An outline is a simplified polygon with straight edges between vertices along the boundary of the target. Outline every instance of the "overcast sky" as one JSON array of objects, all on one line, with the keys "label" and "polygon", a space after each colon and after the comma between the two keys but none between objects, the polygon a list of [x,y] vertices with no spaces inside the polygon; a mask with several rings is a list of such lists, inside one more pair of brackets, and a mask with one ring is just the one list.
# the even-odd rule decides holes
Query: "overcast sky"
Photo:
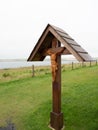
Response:
[{"label": "overcast sky", "polygon": [[48,23],[59,27],[66,31],[69,35],[73,38],[87,51],[88,51],[91,56],[97,56],[98,58],[98,0],[0,0],[0,59],[9,58],[28,58],[28,57],[39,38]]}]

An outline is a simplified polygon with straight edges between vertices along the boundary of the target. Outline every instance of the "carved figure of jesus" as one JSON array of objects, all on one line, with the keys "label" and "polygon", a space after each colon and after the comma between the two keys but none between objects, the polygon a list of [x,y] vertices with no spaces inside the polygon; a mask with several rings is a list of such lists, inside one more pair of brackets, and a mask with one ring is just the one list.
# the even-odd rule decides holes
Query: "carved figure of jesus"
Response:
[{"label": "carved figure of jesus", "polygon": [[51,63],[52,77],[53,81],[55,81],[56,75],[56,71],[58,70],[57,57],[59,55],[64,51],[64,47],[63,47],[59,49],[59,47],[51,49],[50,48],[47,52],[47,54],[49,54],[51,59]]}]

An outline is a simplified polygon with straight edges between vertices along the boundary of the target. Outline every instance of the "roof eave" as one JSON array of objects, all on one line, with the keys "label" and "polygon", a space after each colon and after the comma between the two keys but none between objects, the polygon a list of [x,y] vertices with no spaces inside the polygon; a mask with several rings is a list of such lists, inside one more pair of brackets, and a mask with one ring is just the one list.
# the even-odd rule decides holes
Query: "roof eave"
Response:
[{"label": "roof eave", "polygon": [[[41,41],[42,38],[45,35],[45,33],[48,33],[46,32],[49,26],[51,25],[49,24],[46,27],[42,34],[40,37],[37,43],[33,49],[29,57],[27,60],[27,61],[40,61],[35,58],[34,58],[38,49],[40,49],[38,48],[38,45],[40,48],[39,43],[40,43],[40,46],[42,42]],[[41,61],[43,61],[45,57],[45,56],[43,56],[44,58],[43,57]],[[41,43],[40,42],[41,42]]]}]

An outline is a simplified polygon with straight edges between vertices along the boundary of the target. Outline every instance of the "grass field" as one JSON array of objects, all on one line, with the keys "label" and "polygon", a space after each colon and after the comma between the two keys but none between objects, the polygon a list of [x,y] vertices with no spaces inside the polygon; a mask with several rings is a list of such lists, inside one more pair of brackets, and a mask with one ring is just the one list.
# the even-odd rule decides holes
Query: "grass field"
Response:
[{"label": "grass field", "polygon": [[[6,122],[6,120],[11,120],[15,125],[17,129],[18,130],[50,130],[48,127],[50,115],[51,107],[52,109],[51,80],[51,74],[49,73],[45,73],[41,75],[33,77],[31,77],[31,69],[29,68],[20,68],[18,69],[0,70],[0,126],[4,126]],[[81,69],[71,70],[63,70],[62,75],[62,111],[64,114],[64,123],[66,127],[66,130],[98,130],[98,66],[92,66],[94,67],[79,68]],[[44,69],[39,70],[44,72]]]}]

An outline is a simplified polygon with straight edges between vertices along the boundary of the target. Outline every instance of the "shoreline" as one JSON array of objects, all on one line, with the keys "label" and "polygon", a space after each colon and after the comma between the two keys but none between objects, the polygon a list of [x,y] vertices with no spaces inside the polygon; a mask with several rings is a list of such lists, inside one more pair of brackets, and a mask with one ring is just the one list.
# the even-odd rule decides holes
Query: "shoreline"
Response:
[{"label": "shoreline", "polygon": [[[36,61],[28,62],[25,60],[20,60],[14,61],[16,60],[12,61],[14,60],[6,60],[8,61],[4,60],[0,61],[0,69],[6,69],[15,68],[28,67],[33,66],[31,65],[38,66],[50,66],[51,64],[50,59],[45,59],[44,61],[40,61],[34,62]],[[62,64],[71,64],[69,63],[75,62],[75,63],[79,61],[75,60],[62,60]]]}]

